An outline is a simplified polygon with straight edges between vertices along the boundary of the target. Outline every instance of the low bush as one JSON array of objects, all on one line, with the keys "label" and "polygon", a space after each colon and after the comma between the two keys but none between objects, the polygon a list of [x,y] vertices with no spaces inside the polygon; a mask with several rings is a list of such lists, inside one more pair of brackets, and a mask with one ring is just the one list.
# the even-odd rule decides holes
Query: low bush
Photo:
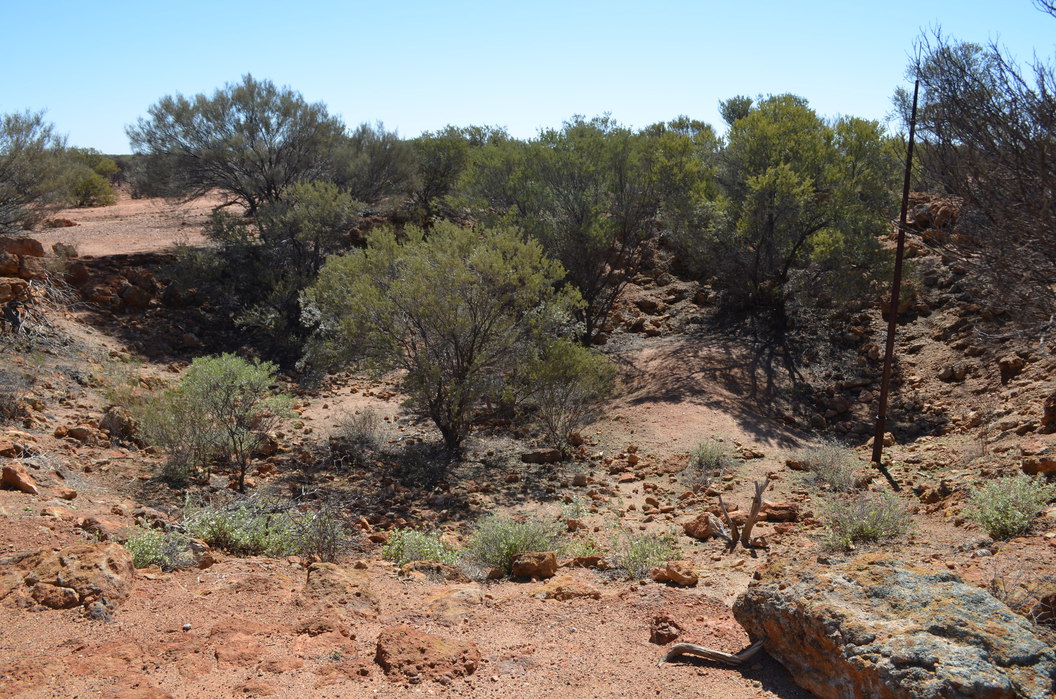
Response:
[{"label": "low bush", "polygon": [[466,550],[470,560],[486,568],[501,568],[506,574],[510,573],[513,559],[517,554],[527,552],[556,551],[562,548],[562,536],[561,525],[557,522],[548,522],[532,518],[520,520],[493,515],[479,522],[472,535]]},{"label": "low bush", "polygon": [[803,449],[796,455],[796,459],[811,473],[816,483],[824,485],[837,492],[847,492],[855,488],[862,462],[855,452],[832,442]]},{"label": "low bush", "polygon": [[1029,531],[1032,519],[1051,501],[1056,498],[1056,484],[1047,484],[1043,480],[1021,475],[993,480],[974,490],[969,495],[965,516],[977,523],[994,539],[1005,539],[1021,535]]},{"label": "low bush", "polygon": [[344,520],[332,506],[324,506],[316,510],[301,513],[294,519],[296,552],[302,555],[314,556],[325,562],[333,562],[355,547],[356,533]]},{"label": "low bush", "polygon": [[646,577],[654,566],[662,566],[668,561],[680,558],[680,551],[675,537],[669,533],[661,534],[642,532],[625,532],[614,538],[611,557],[613,570],[628,579],[640,579]]},{"label": "low bush", "polygon": [[155,529],[146,529],[137,526],[134,532],[123,545],[131,555],[134,565],[137,569],[157,565],[166,572],[189,566],[193,559],[186,536],[178,532],[166,532]]},{"label": "low bush", "polygon": [[715,480],[734,468],[735,460],[727,448],[720,441],[709,439],[699,443],[690,453],[687,465],[682,474],[683,479],[687,486],[696,489],[705,489]]},{"label": "low bush", "polygon": [[30,379],[25,374],[0,368],[0,424],[18,419],[26,412],[23,402],[30,386]]},{"label": "low bush", "polygon": [[296,521],[289,513],[291,505],[285,502],[247,498],[225,504],[196,507],[188,506],[183,525],[188,533],[214,547],[222,549],[233,555],[240,556],[262,555],[276,557],[299,553],[301,544]]},{"label": "low bush", "polygon": [[417,561],[425,561],[449,564],[456,564],[459,558],[459,551],[443,539],[441,531],[422,531],[411,529],[397,529],[389,533],[388,539],[381,552],[382,557],[399,565]]},{"label": "low bush", "polygon": [[557,340],[545,349],[539,359],[529,364],[524,381],[532,393],[528,401],[536,407],[536,419],[540,426],[547,446],[564,452],[568,450],[568,437],[591,422],[601,401],[612,393],[615,377],[615,367],[606,357],[580,345],[564,340]]},{"label": "low bush", "polygon": [[338,415],[335,428],[329,439],[330,460],[336,468],[352,468],[365,465],[373,452],[379,448],[379,433],[380,419],[377,412],[370,408],[357,413],[343,412]]},{"label": "low bush", "polygon": [[895,494],[888,492],[866,492],[832,501],[827,507],[827,543],[834,548],[849,550],[859,543],[898,537],[909,532],[911,525],[910,515],[904,504]]}]

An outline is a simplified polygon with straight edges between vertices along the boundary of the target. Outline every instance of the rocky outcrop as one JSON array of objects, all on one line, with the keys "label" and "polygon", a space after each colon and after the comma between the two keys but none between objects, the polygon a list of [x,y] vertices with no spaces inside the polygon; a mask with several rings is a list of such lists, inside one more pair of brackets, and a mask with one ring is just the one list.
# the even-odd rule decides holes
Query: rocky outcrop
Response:
[{"label": "rocky outcrop", "polygon": [[838,565],[773,563],[734,604],[734,615],[753,639],[766,638],[765,649],[789,670],[799,685],[824,698],[1010,697],[1049,697],[1056,688],[1056,652],[1034,634],[1029,623],[984,591],[967,584],[951,571],[932,572],[909,567],[883,554],[867,554]]},{"label": "rocky outcrop", "polygon": [[366,576],[359,571],[349,571],[333,563],[312,563],[308,570],[308,575],[305,591],[310,597],[321,599],[344,606],[348,609],[369,616],[375,615],[378,610],[378,599],[368,588]]},{"label": "rocky outcrop", "polygon": [[414,682],[429,679],[444,681],[473,674],[480,665],[481,655],[475,644],[455,641],[439,636],[422,632],[404,625],[385,628],[378,637],[375,661],[390,679]]},{"label": "rocky outcrop", "polygon": [[691,561],[678,560],[674,561],[668,561],[664,567],[657,567],[653,568],[650,574],[651,579],[657,582],[668,583],[678,586],[687,587],[691,587],[697,585],[699,578],[697,573]]},{"label": "rocky outcrop", "polygon": [[126,599],[131,591],[135,572],[130,554],[120,544],[83,544],[55,551],[48,549],[12,560],[9,569],[3,571],[4,585],[0,586],[0,598],[13,594],[29,598],[41,605],[52,608],[86,607],[98,602],[111,609]]}]

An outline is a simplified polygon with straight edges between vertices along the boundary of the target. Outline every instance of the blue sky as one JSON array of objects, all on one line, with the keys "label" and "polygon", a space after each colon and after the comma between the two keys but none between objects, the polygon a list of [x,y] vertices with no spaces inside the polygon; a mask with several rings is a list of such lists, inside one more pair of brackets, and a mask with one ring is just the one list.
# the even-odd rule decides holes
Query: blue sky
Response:
[{"label": "blue sky", "polygon": [[888,0],[881,2],[754,2],[582,0],[519,2],[465,0],[340,2],[211,1],[205,2],[0,0],[6,27],[0,49],[0,112],[47,109],[47,118],[74,144],[116,154],[130,151],[123,129],[163,95],[209,93],[247,73],[295,88],[310,102],[323,101],[350,126],[380,121],[406,138],[448,125],[500,124],[522,139],[545,127],[558,127],[573,114],[592,116],[608,112],[621,123],[637,128],[683,114],[720,126],[717,102],[731,96],[792,92],[807,98],[820,114],[884,119],[921,30],[940,26],[951,37],[983,43],[996,39],[1020,59],[1056,56],[1056,20],[1036,10],[1030,0]]}]

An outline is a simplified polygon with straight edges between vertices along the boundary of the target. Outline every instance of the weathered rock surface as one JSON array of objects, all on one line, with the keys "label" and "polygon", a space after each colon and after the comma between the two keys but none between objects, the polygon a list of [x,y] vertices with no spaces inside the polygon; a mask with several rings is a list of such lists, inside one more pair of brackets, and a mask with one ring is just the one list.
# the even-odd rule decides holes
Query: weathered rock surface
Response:
[{"label": "weathered rock surface", "polygon": [[687,535],[697,539],[705,540],[717,536],[721,536],[726,532],[725,528],[715,515],[708,512],[703,512],[692,520],[683,523],[683,527],[684,531]]},{"label": "weathered rock surface", "polygon": [[587,582],[573,576],[563,575],[552,578],[531,592],[531,596],[540,599],[552,599],[560,601],[564,601],[581,598],[601,599],[601,592]]},{"label": "weathered rock surface", "polygon": [[331,602],[343,605],[352,610],[369,615],[375,614],[378,609],[378,599],[368,588],[365,575],[346,570],[333,563],[314,563],[309,567],[305,592],[312,597],[325,599]]},{"label": "weathered rock surface", "polygon": [[766,650],[788,668],[798,684],[824,698],[967,697],[1050,697],[1056,687],[1056,652],[1034,634],[1028,622],[982,590],[964,583],[956,574],[946,571],[932,572],[906,566],[884,554],[866,554],[834,567],[805,563],[802,567],[774,564],[734,604],[734,615],[753,639],[766,638]]},{"label": "weathered rock surface", "polygon": [[556,553],[552,552],[523,552],[515,555],[511,564],[511,570],[514,577],[544,579],[553,577],[557,570]]},{"label": "weathered rock surface", "polygon": [[657,582],[666,583],[670,583],[678,586],[689,587],[695,586],[698,583],[699,577],[691,562],[687,561],[677,560],[675,561],[668,561],[664,567],[657,567],[653,568],[650,574],[651,579]]},{"label": "weathered rock surface", "polygon": [[53,608],[67,608],[87,605],[99,601],[112,608],[127,598],[132,586],[135,572],[130,554],[120,544],[83,544],[55,551],[43,550],[20,559],[11,566],[16,570],[5,571],[3,578],[9,583],[0,587],[0,595],[24,588],[29,597],[41,605]]},{"label": "weathered rock surface", "polygon": [[23,465],[18,462],[12,462],[5,465],[0,472],[0,487],[19,491],[34,495],[38,494],[38,489],[33,479],[28,473]]},{"label": "weathered rock surface", "polygon": [[439,636],[422,632],[404,625],[385,628],[378,637],[375,661],[390,679],[403,680],[414,682],[429,679],[437,680],[468,676],[474,673],[480,664],[481,656],[477,647],[473,642],[466,643],[455,641]]}]

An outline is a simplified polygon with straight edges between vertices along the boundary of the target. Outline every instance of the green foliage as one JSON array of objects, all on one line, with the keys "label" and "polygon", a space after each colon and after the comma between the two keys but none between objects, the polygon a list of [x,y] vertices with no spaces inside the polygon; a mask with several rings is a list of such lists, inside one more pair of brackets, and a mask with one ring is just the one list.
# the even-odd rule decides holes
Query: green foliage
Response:
[{"label": "green foliage", "polygon": [[297,182],[330,178],[333,171],[333,154],[345,137],[343,125],[320,103],[308,104],[300,94],[288,88],[277,88],[270,80],[259,81],[247,74],[240,83],[228,84],[210,97],[202,93],[190,98],[179,95],[163,97],[148,109],[148,115],[126,129],[134,152],[145,155],[143,176],[152,182],[152,187],[174,196],[195,198],[217,189],[254,214],[261,204],[282,199],[286,190]]},{"label": "green foliage", "polygon": [[125,402],[136,420],[139,436],[147,443],[158,447],[165,451],[166,459],[160,468],[159,476],[165,481],[176,487],[184,487],[197,474],[208,471],[209,464],[220,451],[220,436],[213,423],[212,417],[197,404],[189,392],[178,389],[166,389],[155,394]]},{"label": "green foliage", "polygon": [[661,534],[625,531],[614,538],[611,555],[613,570],[621,574],[627,579],[640,579],[646,577],[653,567],[664,565],[667,561],[679,559],[681,555],[676,538],[669,533]]},{"label": "green foliage", "polygon": [[117,194],[113,187],[105,177],[91,170],[86,170],[70,186],[70,195],[73,205],[77,207],[93,207],[114,205],[117,201]]},{"label": "green foliage", "polygon": [[321,270],[318,281],[302,296],[306,317],[319,326],[314,359],[342,363],[366,358],[374,367],[405,369],[404,387],[414,407],[435,422],[449,450],[458,451],[469,430],[474,410],[485,396],[501,394],[504,381],[527,358],[544,346],[576,303],[574,297],[553,291],[561,275],[560,266],[545,258],[538,244],[523,241],[514,231],[473,231],[442,222],[427,237],[418,229],[407,229],[402,245],[394,230],[378,230],[369,235],[367,248],[329,261]]},{"label": "green foliage", "polygon": [[860,542],[875,542],[904,535],[910,530],[912,522],[908,510],[897,495],[886,491],[878,493],[868,491],[847,497],[832,500],[827,507],[826,527],[828,531],[826,539],[828,544],[834,548],[850,550]]},{"label": "green foliage", "polygon": [[967,517],[976,522],[994,539],[1006,539],[1025,534],[1030,528],[1032,519],[1043,510],[1046,504],[1056,498],[1056,484],[1049,484],[1040,479],[1020,474],[1013,476],[990,481],[970,492],[966,512]]},{"label": "green foliage", "polygon": [[530,392],[528,400],[536,409],[536,417],[542,428],[546,443],[551,447],[565,451],[568,447],[568,437],[591,421],[600,402],[612,392],[615,376],[615,367],[607,358],[585,347],[563,340],[558,340],[549,345],[539,357],[528,363],[525,374],[520,380]]},{"label": "green foliage", "polygon": [[266,362],[248,361],[231,354],[224,354],[218,357],[202,357],[194,360],[181,381],[180,390],[200,410],[209,416],[212,428],[219,437],[218,444],[223,453],[237,469],[239,489],[244,490],[245,475],[253,455],[262,447],[271,431],[292,414],[292,400],[287,394],[274,394],[271,387],[276,381],[276,365]]},{"label": "green foliage", "polygon": [[732,470],[736,463],[728,448],[718,441],[713,439],[709,439],[699,443],[690,453],[688,463],[682,474],[683,478],[690,487],[705,489],[717,478]]},{"label": "green foliage", "polygon": [[249,498],[224,505],[212,505],[200,507],[188,505],[183,524],[188,534],[233,555],[240,556],[264,555],[274,557],[290,555],[299,552],[299,533],[288,503]]},{"label": "green foliage", "polygon": [[894,186],[898,168],[879,123],[846,117],[830,125],[821,120],[801,97],[782,95],[763,99],[731,124],[719,178],[724,187],[711,226],[701,241],[712,259],[705,272],[721,279],[727,301],[737,307],[772,313],[776,325],[784,327],[788,308],[829,307],[846,298],[862,297],[875,275],[886,267],[878,239],[885,230],[894,202]]},{"label": "green foliage", "polygon": [[457,564],[459,557],[459,551],[444,539],[442,533],[437,531],[420,531],[412,529],[398,529],[389,532],[387,540],[381,551],[382,557],[401,566],[409,562],[422,561],[438,562],[448,564]]},{"label": "green foliage", "polygon": [[396,133],[386,131],[381,123],[373,127],[363,123],[335,149],[333,180],[353,197],[360,201],[376,204],[389,197],[403,197],[411,192],[415,183],[416,157],[411,144],[400,139]]},{"label": "green foliage", "polygon": [[13,233],[30,228],[46,216],[50,210],[62,204],[66,195],[66,188],[63,179],[65,155],[65,140],[55,134],[53,126],[44,120],[42,112],[33,112],[0,114],[0,235]]},{"label": "green foliage", "polygon": [[155,564],[165,572],[188,567],[193,559],[186,536],[178,532],[166,532],[155,529],[136,528],[123,545],[130,554],[135,568],[144,568]]},{"label": "green foliage", "polygon": [[650,173],[648,156],[651,146],[649,139],[620,126],[606,116],[588,121],[577,115],[560,130],[546,130],[527,144],[500,140],[482,149],[464,183],[479,215],[488,220],[518,225],[540,241],[549,255],[561,262],[566,271],[565,280],[579,292],[585,302],[575,314],[584,327],[581,336],[586,344],[601,331],[616,299],[639,264],[640,249],[659,206],[659,196]]},{"label": "green foliage", "polygon": [[478,523],[466,547],[467,557],[486,568],[499,568],[509,575],[511,571],[513,558],[519,553],[532,552],[555,551],[561,548],[563,536],[560,523],[548,522],[532,518],[520,520],[493,515]]},{"label": "green foliage", "polygon": [[66,151],[66,182],[68,202],[73,206],[82,207],[108,206],[117,202],[117,194],[112,183],[120,171],[116,162],[93,149],[71,148]]},{"label": "green foliage", "polygon": [[270,432],[291,414],[291,398],[284,394],[274,394],[271,387],[275,380],[276,366],[270,363],[250,362],[229,353],[217,357],[202,357],[194,360],[177,387],[143,398],[129,400],[129,407],[139,423],[140,433],[145,440],[164,449],[168,457],[160,475],[178,486],[206,468],[214,457],[223,456],[236,468],[240,490],[244,490],[245,475],[253,455],[262,447]]},{"label": "green foliage", "polygon": [[803,449],[795,457],[812,475],[816,482],[823,484],[838,492],[846,492],[855,488],[862,463],[861,459],[851,450],[834,443],[826,443],[821,445]]}]

